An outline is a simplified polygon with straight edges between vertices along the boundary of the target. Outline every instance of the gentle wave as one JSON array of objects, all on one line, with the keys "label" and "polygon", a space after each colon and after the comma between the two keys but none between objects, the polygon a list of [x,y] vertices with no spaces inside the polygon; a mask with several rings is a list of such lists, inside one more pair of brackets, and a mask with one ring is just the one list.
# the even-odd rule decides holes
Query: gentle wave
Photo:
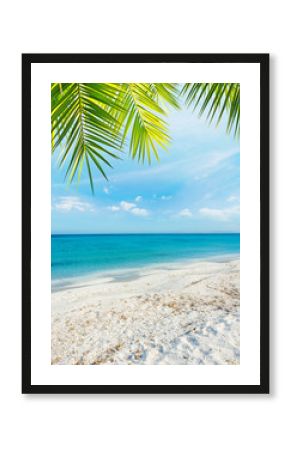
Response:
[{"label": "gentle wave", "polygon": [[240,234],[152,234],[142,235],[132,234],[130,235],[53,235],[51,240],[52,250],[51,272],[53,284],[61,284],[66,280],[95,275],[112,271],[126,271],[156,264],[167,264],[178,261],[228,257],[230,255],[239,255],[240,249]]}]

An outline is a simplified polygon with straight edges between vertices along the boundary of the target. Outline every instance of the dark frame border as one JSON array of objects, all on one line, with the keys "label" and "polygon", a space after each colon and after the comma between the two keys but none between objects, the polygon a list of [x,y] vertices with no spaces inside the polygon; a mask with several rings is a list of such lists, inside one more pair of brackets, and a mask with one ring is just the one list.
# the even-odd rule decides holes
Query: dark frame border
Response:
[{"label": "dark frame border", "polygon": [[[269,54],[22,54],[22,61],[22,393],[61,394],[196,394],[248,394],[269,393]],[[31,385],[31,378],[31,64],[36,63],[171,63],[260,63],[260,221],[260,242],[261,246],[260,257],[260,376],[260,385],[135,385],[131,386],[117,385]]]}]

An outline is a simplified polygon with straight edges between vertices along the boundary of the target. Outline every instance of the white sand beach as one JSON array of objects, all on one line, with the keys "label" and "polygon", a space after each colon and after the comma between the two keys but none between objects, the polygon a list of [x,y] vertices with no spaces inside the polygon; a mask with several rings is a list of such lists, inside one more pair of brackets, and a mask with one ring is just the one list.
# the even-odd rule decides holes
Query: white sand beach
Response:
[{"label": "white sand beach", "polygon": [[233,261],[221,262],[197,262],[172,264],[164,267],[145,268],[139,271],[133,271],[129,277],[121,276],[99,276],[85,283],[52,293],[52,364],[177,364],[239,364],[240,358],[240,308],[240,264],[238,259]]}]

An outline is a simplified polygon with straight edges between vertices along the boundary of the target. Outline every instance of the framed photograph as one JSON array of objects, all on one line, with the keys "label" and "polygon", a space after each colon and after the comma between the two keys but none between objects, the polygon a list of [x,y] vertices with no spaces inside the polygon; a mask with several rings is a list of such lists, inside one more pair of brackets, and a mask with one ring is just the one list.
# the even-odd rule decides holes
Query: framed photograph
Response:
[{"label": "framed photograph", "polygon": [[22,59],[23,218],[22,383],[22,393],[269,393],[269,54],[23,54]]}]

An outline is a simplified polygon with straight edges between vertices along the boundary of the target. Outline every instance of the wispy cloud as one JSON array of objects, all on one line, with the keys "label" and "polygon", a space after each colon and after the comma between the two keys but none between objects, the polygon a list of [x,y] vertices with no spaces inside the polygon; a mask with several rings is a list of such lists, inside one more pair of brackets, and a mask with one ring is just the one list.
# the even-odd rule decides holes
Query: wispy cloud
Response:
[{"label": "wispy cloud", "polygon": [[239,154],[239,147],[235,147],[225,150],[213,149],[209,152],[204,153],[198,152],[192,152],[185,155],[182,159],[169,162],[170,161],[165,161],[154,166],[149,166],[144,169],[132,170],[129,172],[120,173],[111,177],[111,180],[117,183],[123,182],[130,183],[134,183],[145,178],[147,181],[157,177],[161,177],[158,179],[166,179],[174,177],[175,181],[181,178],[183,179],[188,176],[192,177],[196,180],[200,180],[206,178],[211,174],[217,170],[231,158],[235,155]]},{"label": "wispy cloud", "polygon": [[201,215],[214,219],[223,220],[225,221],[230,219],[235,216],[239,215],[240,211],[240,207],[238,206],[234,206],[230,208],[219,209],[209,208],[201,208],[199,211]]},{"label": "wispy cloud", "polygon": [[94,212],[95,210],[94,205],[89,202],[82,201],[79,197],[73,196],[69,196],[65,197],[59,197],[55,202],[53,205],[53,209],[64,212],[68,212],[74,210],[82,212],[91,211],[89,212]]},{"label": "wispy cloud", "polygon": [[193,214],[192,213],[190,210],[191,209],[186,208],[184,209],[182,209],[178,214],[178,216],[183,217],[192,217]]},{"label": "wispy cloud", "polygon": [[200,160],[196,162],[197,164],[196,168],[194,169],[192,174],[196,181],[201,180],[207,178],[215,172],[223,168],[225,164],[228,164],[228,162],[231,158],[239,153],[239,148],[233,148],[225,151],[212,151],[210,155],[208,155],[207,159],[200,158]]},{"label": "wispy cloud", "polygon": [[172,195],[163,195],[159,198],[161,198],[161,200],[166,200],[164,201],[172,199]]},{"label": "wispy cloud", "polygon": [[109,194],[109,190],[106,186],[105,188],[104,186],[103,191],[105,194]]},{"label": "wispy cloud", "polygon": [[[189,176],[197,181],[208,177],[217,170],[231,158],[235,155],[239,154],[239,146],[229,149],[222,150],[213,148],[212,150],[206,152],[194,151],[187,153],[182,159],[174,160],[165,160],[161,162],[143,169],[141,165],[137,170],[124,171],[110,176],[110,181],[116,183],[124,183],[127,185],[131,183],[140,183],[144,179],[148,182],[159,177],[159,181],[163,179],[166,180],[174,178],[176,180],[184,179]],[[90,179],[84,178],[79,184],[88,184]],[[100,182],[97,177],[93,182]]]},{"label": "wispy cloud", "polygon": [[137,203],[141,201],[142,201],[142,196],[138,195],[135,199],[135,203],[136,201]]},{"label": "wispy cloud", "polygon": [[237,196],[233,195],[232,195],[227,198],[227,202],[234,202],[239,200],[239,198]]},{"label": "wispy cloud", "polygon": [[171,195],[162,195],[160,196],[156,194],[153,194],[153,199],[158,200],[167,201],[165,200],[170,200],[174,197]]}]

